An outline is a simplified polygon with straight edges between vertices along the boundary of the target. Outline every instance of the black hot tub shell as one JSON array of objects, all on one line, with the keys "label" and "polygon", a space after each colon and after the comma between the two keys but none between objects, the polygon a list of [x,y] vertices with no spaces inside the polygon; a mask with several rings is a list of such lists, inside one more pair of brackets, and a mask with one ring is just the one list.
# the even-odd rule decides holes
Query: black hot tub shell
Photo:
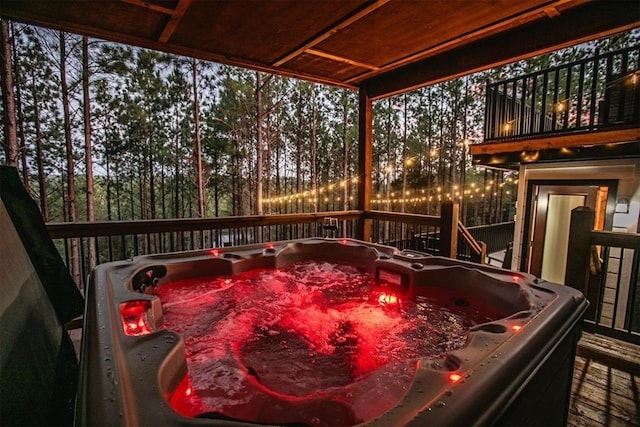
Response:
[{"label": "black hot tub shell", "polygon": [[[157,297],[144,293],[145,288],[192,277],[231,275],[258,268],[274,268],[306,260],[321,260],[354,264],[397,286],[409,295],[429,286],[445,287],[479,299],[511,313],[508,317],[473,327],[463,348],[429,359],[418,361],[415,377],[407,392],[395,407],[365,424],[375,426],[414,425],[448,426],[495,425],[566,425],[576,344],[580,333],[580,321],[588,304],[583,295],[574,289],[536,279],[530,275],[408,251],[347,239],[306,239],[302,240],[229,248],[137,257],[131,261],[102,264],[94,270],[86,294],[86,311],[81,356],[81,375],[76,411],[76,424],[84,425],[256,425],[239,422],[184,417],[172,409],[168,401],[187,373],[184,343],[180,335],[163,327],[162,305]],[[143,301],[152,333],[130,337],[123,331],[120,306],[133,301]],[[450,380],[452,372],[459,376],[454,383]]]}]

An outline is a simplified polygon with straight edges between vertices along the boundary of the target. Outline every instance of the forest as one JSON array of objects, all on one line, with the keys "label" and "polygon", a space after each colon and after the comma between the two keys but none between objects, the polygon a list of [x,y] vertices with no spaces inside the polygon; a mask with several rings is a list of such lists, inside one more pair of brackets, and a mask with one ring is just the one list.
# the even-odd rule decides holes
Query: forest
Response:
[{"label": "forest", "polygon": [[[2,72],[3,147],[0,162],[17,167],[30,194],[38,202],[46,222],[151,219],[310,212],[354,209],[357,196],[357,160],[358,94],[353,91],[84,37],[2,20]],[[442,199],[460,202],[463,223],[469,226],[513,220],[517,172],[472,167],[466,147],[482,141],[486,84],[590,56],[597,47],[602,53],[638,43],[640,32],[632,31],[380,100],[374,103],[373,209],[436,215]]]}]

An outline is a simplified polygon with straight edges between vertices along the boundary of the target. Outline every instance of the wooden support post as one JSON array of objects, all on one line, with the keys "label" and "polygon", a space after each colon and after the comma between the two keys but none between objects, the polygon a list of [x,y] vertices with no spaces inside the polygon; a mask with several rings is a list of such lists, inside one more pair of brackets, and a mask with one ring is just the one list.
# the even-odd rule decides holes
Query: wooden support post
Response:
[{"label": "wooden support post", "polygon": [[[373,153],[372,144],[372,102],[365,87],[361,87],[359,93],[359,124],[358,147],[358,190],[357,209],[364,212],[370,210],[370,202],[371,198]],[[362,217],[359,223],[356,236],[359,240],[367,241],[371,241],[372,220]]]},{"label": "wooden support post", "polygon": [[579,206],[571,211],[571,218],[568,243],[567,256],[567,263],[565,271],[565,285],[572,287],[580,291],[586,295],[589,276],[589,258],[591,254],[591,233],[594,221],[594,209],[584,206]]},{"label": "wooden support post", "polygon": [[479,264],[484,264],[486,263],[487,255],[487,245],[485,242],[479,241],[478,243],[480,244],[481,250],[479,257],[480,258],[477,262],[481,263]]},{"label": "wooden support post", "polygon": [[440,231],[441,255],[454,259],[457,259],[458,226],[459,204],[450,201],[446,201],[441,204],[441,222]]}]

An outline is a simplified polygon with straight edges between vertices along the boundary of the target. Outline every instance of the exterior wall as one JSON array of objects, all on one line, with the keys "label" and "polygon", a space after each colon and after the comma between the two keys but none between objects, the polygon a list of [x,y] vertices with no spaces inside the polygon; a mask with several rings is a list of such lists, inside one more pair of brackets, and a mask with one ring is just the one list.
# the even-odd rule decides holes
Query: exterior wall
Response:
[{"label": "exterior wall", "polygon": [[638,224],[640,220],[640,159],[572,162],[524,165],[520,167],[517,198],[512,265],[513,270],[519,270],[522,252],[527,240],[524,229],[525,217],[529,213],[525,211],[526,207],[527,188],[530,180],[604,180],[609,179],[618,180],[618,185],[616,199],[625,198],[629,200],[629,213],[615,213],[613,219],[613,231],[630,232],[638,232]]}]

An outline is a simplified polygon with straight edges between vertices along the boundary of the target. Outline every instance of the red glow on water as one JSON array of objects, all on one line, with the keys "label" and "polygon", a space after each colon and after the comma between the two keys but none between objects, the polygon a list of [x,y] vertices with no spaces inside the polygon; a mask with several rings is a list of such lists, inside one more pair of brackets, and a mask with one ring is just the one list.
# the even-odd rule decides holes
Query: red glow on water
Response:
[{"label": "red glow on water", "polygon": [[520,325],[512,325],[511,327],[514,332],[517,332],[521,330],[522,328],[522,326]]},{"label": "red glow on water", "polygon": [[462,375],[461,375],[457,373],[452,373],[450,374],[449,375],[449,381],[453,383],[456,383],[462,379]]},{"label": "red glow on water", "polygon": [[138,300],[134,301],[130,301],[123,304],[120,307],[121,320],[125,334],[129,336],[137,336],[149,334],[152,330],[148,322],[147,316],[147,312],[150,308],[150,301],[142,300]]},{"label": "red glow on water", "polygon": [[160,286],[154,291],[161,300],[165,326],[180,334],[184,340],[191,384],[177,391],[168,399],[172,407],[181,414],[214,413],[248,421],[279,425],[297,423],[315,426],[347,426],[375,418],[396,404],[406,393],[414,377],[420,359],[437,356],[464,346],[470,326],[496,319],[493,312],[486,312],[474,298],[462,299],[443,290],[407,300],[393,289],[376,280],[373,274],[354,266],[312,261],[306,261],[275,269],[257,269],[230,276],[192,278]]}]

